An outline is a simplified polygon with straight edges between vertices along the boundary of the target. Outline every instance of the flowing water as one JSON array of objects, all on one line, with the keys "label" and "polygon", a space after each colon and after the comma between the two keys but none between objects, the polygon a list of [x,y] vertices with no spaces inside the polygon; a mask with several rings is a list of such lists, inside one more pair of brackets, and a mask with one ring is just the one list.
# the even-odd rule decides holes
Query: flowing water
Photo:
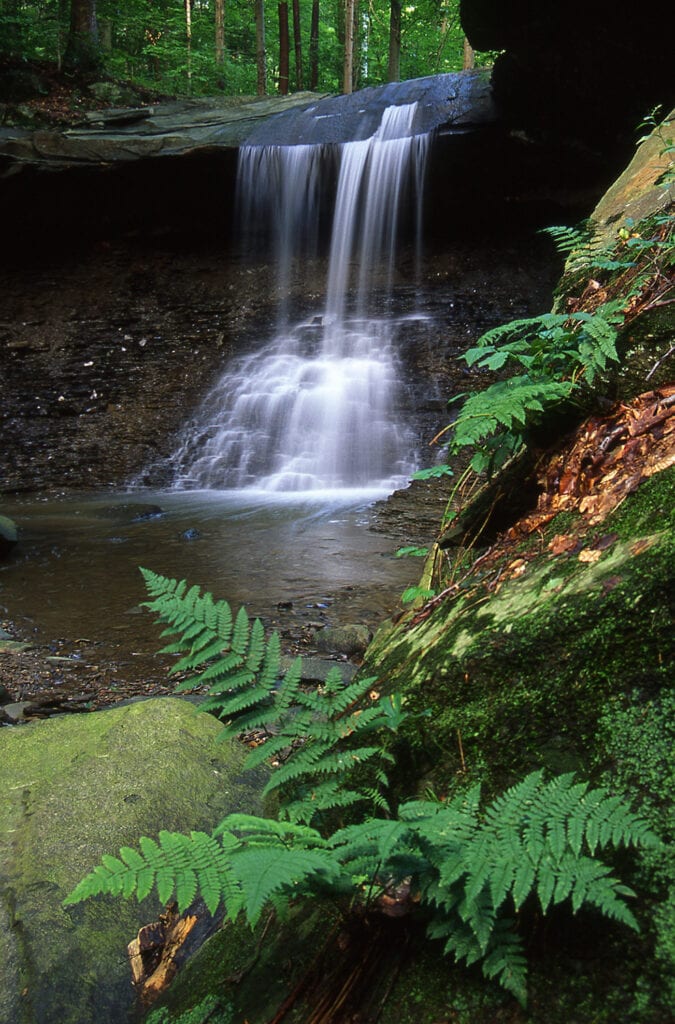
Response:
[{"label": "flowing water", "polygon": [[187,579],[269,621],[285,609],[284,625],[300,627],[305,621],[363,621],[373,626],[395,607],[399,591],[410,582],[415,567],[394,557],[395,543],[391,537],[368,530],[370,491],[317,496],[313,502],[256,493],[195,491],[74,496],[40,501],[19,500],[2,504],[21,526],[21,543],[11,560],[0,564],[0,609],[43,639],[77,642],[81,653],[89,643],[91,658],[113,657],[132,663],[134,673],[148,670],[147,656],[162,646],[150,615],[137,613],[145,594],[139,565],[171,577]]},{"label": "flowing water", "polygon": [[[414,464],[413,446],[398,409],[401,373],[396,353],[396,332],[406,318],[392,315],[391,284],[401,220],[408,211],[419,222],[428,135],[412,135],[415,103],[386,109],[373,137],[338,147],[304,146],[255,146],[242,149],[239,176],[240,217],[248,242],[266,232],[277,266],[278,328],[270,341],[229,368],[206,398],[171,459],[173,489],[169,492],[77,497],[4,506],[21,524],[21,544],[16,556],[0,571],[0,602],[7,587],[6,613],[33,626],[40,638],[67,638],[78,643],[77,657],[123,660],[126,673],[148,671],[144,658],[159,645],[157,632],[135,606],[145,596],[137,566],[194,582],[268,620],[292,607],[296,623],[362,621],[373,625],[396,605],[396,596],[412,579],[415,567],[394,558],[395,540],[368,530],[368,505],[406,481]],[[300,323],[292,323],[288,301],[291,277],[317,256],[322,223],[333,209],[325,304]]]},{"label": "flowing water", "polygon": [[[428,421],[418,430],[425,441],[445,422],[444,402],[451,387],[464,391],[464,379],[438,384],[470,337],[512,314],[527,315],[547,307],[536,287],[535,261],[520,255],[443,254],[425,267],[426,284],[417,292],[413,258],[395,281],[399,239],[419,222],[429,136],[410,134],[414,105],[386,110],[376,136],[341,146],[252,146],[241,151],[240,209],[246,247],[261,244],[264,260],[276,262],[277,329],[250,354],[229,366],[192,421],[171,460],[173,489],[3,500],[2,511],[17,520],[21,541],[10,558],[0,564],[0,621],[13,621],[22,637],[33,637],[79,680],[107,665],[119,679],[145,681],[167,671],[152,655],[160,643],[150,616],[137,611],[145,595],[137,566],[194,582],[290,633],[359,620],[373,627],[398,606],[398,596],[419,574],[419,561],[394,558],[398,545],[422,542],[414,515],[394,529],[396,536],[374,531],[372,503],[406,480],[417,458],[401,406],[418,358],[427,368]],[[14,693],[10,654],[0,652],[0,680]],[[303,316],[296,316],[298,274],[307,282]],[[327,225],[333,225],[327,261],[319,243]],[[326,261],[329,269],[318,291],[313,278]],[[408,370],[402,370],[398,352],[405,350]],[[149,325],[155,316],[150,305],[145,316]]]},{"label": "flowing water", "polygon": [[243,149],[240,160],[239,187],[243,222],[255,236],[259,225],[270,226],[279,272],[279,331],[269,343],[227,370],[199,409],[172,460],[175,488],[251,488],[272,492],[321,492],[370,487],[389,492],[404,482],[415,465],[412,439],[401,422],[399,395],[401,373],[395,346],[397,321],[390,311],[391,283],[403,206],[420,220],[423,178],[429,135],[412,135],[416,103],[386,108],[377,132],[369,139],[342,145],[337,154],[339,169],[333,215],[325,307],[304,322],[289,326],[288,296],[291,271],[315,254],[322,213],[322,186],[337,153],[318,146],[256,146]]}]

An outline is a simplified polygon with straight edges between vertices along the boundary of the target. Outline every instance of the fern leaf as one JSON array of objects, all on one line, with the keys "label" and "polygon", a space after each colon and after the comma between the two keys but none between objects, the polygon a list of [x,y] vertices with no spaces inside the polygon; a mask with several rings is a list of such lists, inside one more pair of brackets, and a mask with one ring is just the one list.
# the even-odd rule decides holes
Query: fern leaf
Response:
[{"label": "fern leaf", "polygon": [[552,903],[557,880],[554,864],[549,862],[538,872],[536,890],[544,915]]},{"label": "fern leaf", "polygon": [[309,827],[291,824],[275,819],[256,816],[243,813],[234,813],[227,816],[214,832],[214,836],[226,831],[231,831],[239,833],[244,837],[247,843],[280,839],[285,843],[296,841],[309,845],[319,847],[325,846],[326,842],[318,831]]},{"label": "fern leaf", "polygon": [[333,779],[316,785],[310,786],[307,791],[301,798],[284,801],[279,813],[292,822],[302,822],[308,824],[321,812],[353,806],[370,798],[368,793],[346,788],[341,781]]},{"label": "fern leaf", "polygon": [[256,925],[264,908],[273,895],[286,895],[290,898],[308,892],[313,874],[330,878],[337,874],[335,861],[327,852],[319,850],[291,849],[283,847],[266,847],[242,851],[233,862],[235,874],[245,894],[244,910],[251,928]]},{"label": "fern leaf", "polygon": [[280,640],[279,635],[275,630],[268,640],[258,678],[259,685],[271,693],[275,686],[280,673],[280,665],[281,661],[280,650]]},{"label": "fern leaf", "polygon": [[495,978],[503,988],[512,993],[522,1006],[526,1006],[527,996],[526,980],[527,976],[527,964],[522,943],[520,939],[513,929],[513,923],[506,920],[499,921],[492,936],[490,947],[481,965],[484,976],[488,978]]},{"label": "fern leaf", "polygon": [[476,895],[469,896],[466,890],[464,898],[458,905],[457,909],[460,917],[470,927],[478,942],[483,955],[486,951],[496,922],[496,912],[490,896],[489,888],[487,886]]},{"label": "fern leaf", "polygon": [[427,934],[433,938],[445,938],[444,953],[447,955],[452,954],[456,962],[464,960],[468,967],[480,960],[483,955],[483,951],[470,927],[456,919],[439,918],[429,924]]}]

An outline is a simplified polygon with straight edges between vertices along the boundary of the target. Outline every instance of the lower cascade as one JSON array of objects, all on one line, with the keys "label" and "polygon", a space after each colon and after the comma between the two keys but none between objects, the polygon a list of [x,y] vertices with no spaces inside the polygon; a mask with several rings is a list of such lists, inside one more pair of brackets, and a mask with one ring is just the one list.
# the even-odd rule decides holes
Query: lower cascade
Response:
[{"label": "lower cascade", "polygon": [[[335,146],[245,146],[240,153],[238,191],[242,229],[272,231],[280,296],[277,334],[266,346],[232,365],[207,395],[172,459],[174,486],[179,489],[255,489],[273,492],[304,492],[354,488],[393,489],[405,480],[413,467],[412,445],[406,431],[396,424],[401,376],[395,350],[396,317],[388,315],[395,255],[402,209],[414,211],[419,242],[422,190],[429,134],[412,134],[416,103],[385,108],[378,130],[368,139]],[[315,255],[322,207],[323,173],[333,160],[339,164],[324,311],[301,323],[290,325],[286,300],[292,266]]]}]

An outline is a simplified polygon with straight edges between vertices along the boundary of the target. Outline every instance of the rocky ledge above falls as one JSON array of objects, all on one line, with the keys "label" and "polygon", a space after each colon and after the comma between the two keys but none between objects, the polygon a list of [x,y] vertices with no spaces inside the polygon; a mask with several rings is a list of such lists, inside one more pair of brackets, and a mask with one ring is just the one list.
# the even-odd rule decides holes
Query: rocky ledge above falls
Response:
[{"label": "rocky ledge above falls", "polygon": [[11,176],[26,167],[54,170],[76,167],[109,165],[164,156],[192,154],[203,151],[236,149],[250,138],[256,142],[280,144],[344,142],[373,135],[385,106],[416,102],[420,105],[414,130],[425,132],[439,127],[447,131],[465,131],[494,121],[489,81],[483,72],[470,72],[435,76],[366,89],[349,96],[323,96],[311,93],[297,93],[289,96],[206,98],[90,112],[79,126],[62,130],[33,130],[17,127],[0,128],[0,177]]},{"label": "rocky ledge above falls", "polygon": [[231,149],[241,145],[257,124],[295,106],[305,107],[321,98],[313,93],[299,93],[286,97],[244,98],[240,97],[212,98],[164,102],[147,106],[118,108],[89,112],[81,124],[67,129],[31,129],[19,127],[0,128],[0,177],[8,177],[28,167],[55,170],[86,166],[99,166],[163,156],[174,156],[212,148]]}]

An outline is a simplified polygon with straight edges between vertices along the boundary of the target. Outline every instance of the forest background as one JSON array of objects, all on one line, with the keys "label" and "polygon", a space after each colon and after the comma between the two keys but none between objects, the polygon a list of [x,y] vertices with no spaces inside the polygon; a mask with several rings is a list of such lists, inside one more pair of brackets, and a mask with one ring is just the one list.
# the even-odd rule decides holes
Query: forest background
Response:
[{"label": "forest background", "polygon": [[459,0],[305,0],[284,0],[157,0],[0,0],[0,57],[54,64],[60,69],[130,81],[163,94],[184,95],[285,93],[292,91],[347,92],[370,85],[459,70],[491,59],[492,54],[473,55],[460,25]]}]

